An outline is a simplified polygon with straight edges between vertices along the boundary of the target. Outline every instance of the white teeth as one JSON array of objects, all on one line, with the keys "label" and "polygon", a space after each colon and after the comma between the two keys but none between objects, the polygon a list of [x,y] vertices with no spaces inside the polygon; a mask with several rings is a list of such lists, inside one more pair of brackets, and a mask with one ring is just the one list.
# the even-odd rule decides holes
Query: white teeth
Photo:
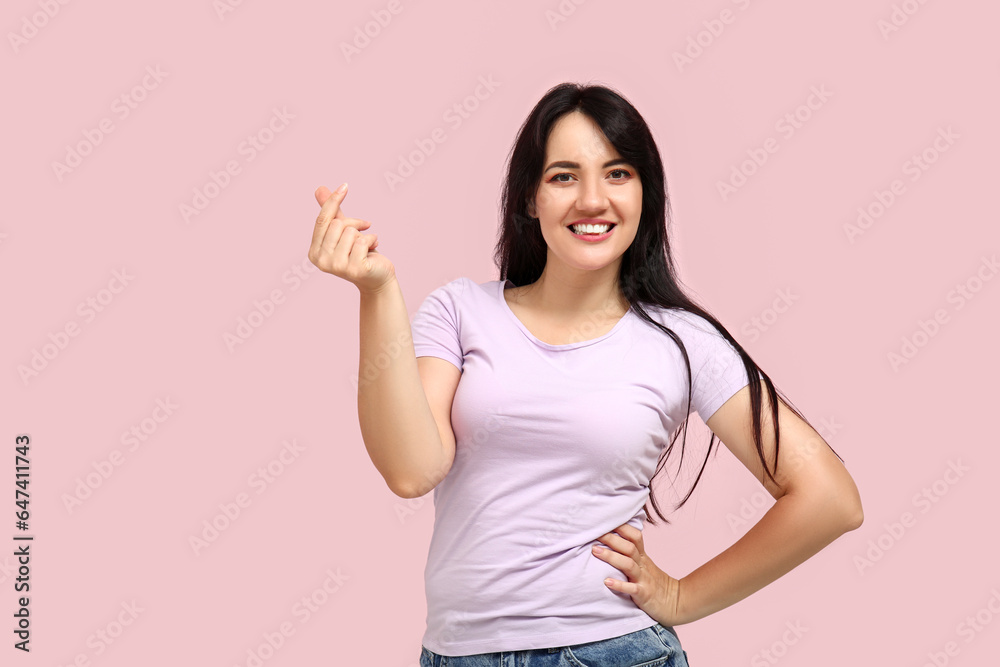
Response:
[{"label": "white teeth", "polygon": [[592,224],[586,224],[582,225],[571,225],[572,231],[578,234],[587,233],[593,233],[602,234],[608,231],[611,227],[611,225],[605,224],[600,224],[596,225]]}]

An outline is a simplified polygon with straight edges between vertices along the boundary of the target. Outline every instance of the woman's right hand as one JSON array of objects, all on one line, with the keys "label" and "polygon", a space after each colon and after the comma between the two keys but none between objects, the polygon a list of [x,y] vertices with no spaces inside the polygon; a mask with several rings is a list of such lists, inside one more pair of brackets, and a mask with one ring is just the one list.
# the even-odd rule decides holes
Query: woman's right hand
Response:
[{"label": "woman's right hand", "polygon": [[377,291],[396,278],[393,263],[375,249],[378,243],[377,234],[361,234],[359,230],[371,227],[368,221],[345,216],[339,207],[346,196],[347,189],[345,184],[339,190],[332,193],[323,185],[313,193],[321,207],[316,223],[308,256],[311,262],[323,271],[340,277],[354,284],[362,291]]}]

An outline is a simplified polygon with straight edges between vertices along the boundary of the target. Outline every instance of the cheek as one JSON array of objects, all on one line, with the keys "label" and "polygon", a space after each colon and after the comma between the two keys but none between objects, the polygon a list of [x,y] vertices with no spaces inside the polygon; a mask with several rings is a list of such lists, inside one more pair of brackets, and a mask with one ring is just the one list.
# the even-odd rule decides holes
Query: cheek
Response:
[{"label": "cheek", "polygon": [[572,198],[565,194],[558,191],[543,190],[536,196],[536,204],[539,211],[549,211],[556,213],[565,208],[568,203],[572,204]]},{"label": "cheek", "polygon": [[632,201],[636,216],[637,216],[641,213],[642,203],[642,191],[641,187],[637,187],[635,192],[632,198]]}]

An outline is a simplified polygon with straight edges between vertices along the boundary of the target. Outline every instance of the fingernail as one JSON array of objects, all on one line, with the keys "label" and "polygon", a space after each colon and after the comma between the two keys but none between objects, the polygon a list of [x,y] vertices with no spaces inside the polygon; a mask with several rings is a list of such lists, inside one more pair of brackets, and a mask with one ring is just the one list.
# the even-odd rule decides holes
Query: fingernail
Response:
[{"label": "fingernail", "polygon": [[348,185],[346,182],[337,188],[336,192],[339,193],[343,192],[347,189]]},{"label": "fingernail", "polygon": [[602,551],[602,547],[598,546],[599,545],[595,545],[592,547],[592,551],[595,553],[599,553]]}]

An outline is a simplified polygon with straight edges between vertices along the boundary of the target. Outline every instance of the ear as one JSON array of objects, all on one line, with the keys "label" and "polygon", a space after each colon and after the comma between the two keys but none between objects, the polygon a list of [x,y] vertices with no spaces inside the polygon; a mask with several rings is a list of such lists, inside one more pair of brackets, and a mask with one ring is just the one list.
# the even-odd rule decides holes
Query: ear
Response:
[{"label": "ear", "polygon": [[536,217],[536,212],[534,202],[533,200],[529,199],[527,205],[528,215],[533,218]]}]

